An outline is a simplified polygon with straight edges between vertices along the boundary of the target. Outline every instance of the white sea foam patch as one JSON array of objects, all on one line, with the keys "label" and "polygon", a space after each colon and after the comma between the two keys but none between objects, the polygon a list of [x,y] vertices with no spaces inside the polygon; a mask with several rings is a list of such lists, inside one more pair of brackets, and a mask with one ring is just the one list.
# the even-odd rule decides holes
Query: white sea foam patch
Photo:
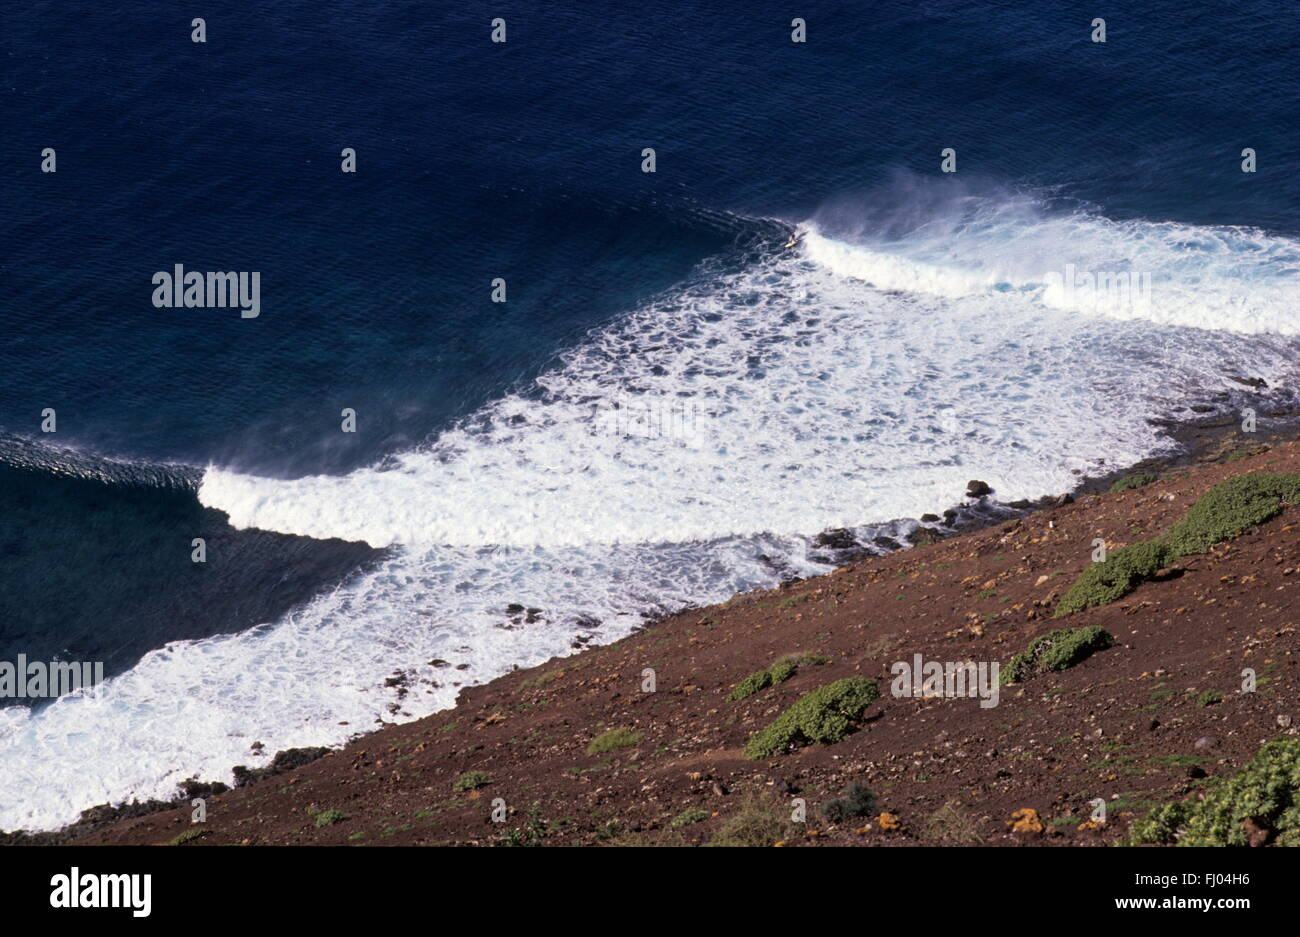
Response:
[{"label": "white sea foam patch", "polygon": [[1115,221],[1089,214],[1050,215],[1028,200],[1011,200],[1014,209],[994,199],[981,203],[960,223],[920,227],[903,239],[844,241],[811,227],[804,241],[808,257],[838,274],[866,281],[880,288],[953,298],[994,291],[1016,291],[1031,294],[1048,307],[1096,315],[1247,334],[1300,335],[1300,241],[1240,227],[1201,227],[1171,222]]},{"label": "white sea foam patch", "polygon": [[[275,480],[209,469],[200,489],[203,504],[227,512],[233,525],[371,543],[548,546],[689,541],[761,533],[791,535],[939,510],[957,500],[972,474],[987,480],[1007,500],[1071,488],[1076,473],[1151,454],[1161,443],[1145,420],[1159,397],[1177,396],[1214,362],[1172,341],[1163,360],[1152,361],[1149,350],[1162,341],[1141,324],[1085,320],[1043,307],[1033,296],[995,291],[940,299],[923,294],[889,295],[789,253],[732,274],[705,277],[593,335],[540,380],[534,394],[508,396],[428,447],[346,476]],[[611,432],[613,407],[629,400],[690,407],[696,418],[690,438],[648,438]],[[1266,355],[1253,360],[1251,374],[1268,364]]]}]

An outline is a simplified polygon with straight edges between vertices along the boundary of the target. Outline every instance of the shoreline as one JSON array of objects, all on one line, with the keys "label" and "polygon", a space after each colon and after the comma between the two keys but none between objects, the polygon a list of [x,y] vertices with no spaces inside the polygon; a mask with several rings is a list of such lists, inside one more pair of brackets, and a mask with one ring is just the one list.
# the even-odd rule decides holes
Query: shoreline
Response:
[{"label": "shoreline", "polygon": [[[837,563],[816,576],[785,578],[777,588],[786,589],[801,582],[820,582],[851,564],[909,552],[911,548],[976,533],[986,528],[1074,502],[1079,497],[1108,491],[1117,480],[1146,472],[1165,480],[1179,469],[1228,460],[1236,453],[1250,454],[1293,439],[1300,426],[1300,408],[1271,409],[1265,418],[1271,425],[1247,436],[1240,431],[1238,419],[1220,413],[1184,420],[1149,421],[1164,428],[1180,451],[1141,460],[1100,475],[1082,477],[1072,490],[1028,501],[998,502],[992,489],[947,508],[943,515],[925,515],[897,548],[878,553],[861,543],[841,549],[831,548]],[[89,837],[119,823],[185,807],[193,797],[206,797],[248,787],[343,750],[395,727],[415,725],[463,709],[468,697],[522,671],[543,671],[558,660],[573,661],[599,649],[613,647],[641,635],[663,622],[716,606],[682,608],[659,616],[649,616],[629,634],[608,644],[582,646],[574,654],[548,660],[528,669],[516,667],[486,681],[461,687],[453,706],[407,722],[389,723],[353,735],[338,746],[281,750],[263,767],[232,766],[235,784],[191,778],[179,784],[177,796],[169,800],[133,801],[117,805],[106,803],[84,808],[78,820],[50,832],[0,831],[0,845],[57,845]],[[833,545],[837,530],[816,534],[815,543],[826,537]],[[725,605],[739,598],[772,590],[762,588],[732,597]],[[863,527],[883,527],[913,519],[898,519]]]}]

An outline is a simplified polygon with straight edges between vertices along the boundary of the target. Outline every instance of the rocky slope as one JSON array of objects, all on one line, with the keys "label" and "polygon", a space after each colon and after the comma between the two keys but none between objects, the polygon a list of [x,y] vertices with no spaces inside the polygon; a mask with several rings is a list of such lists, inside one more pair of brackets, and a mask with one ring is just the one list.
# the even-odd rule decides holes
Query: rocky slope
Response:
[{"label": "rocky slope", "polygon": [[[192,825],[189,805],[116,821],[80,839],[85,843],[290,844],[787,844],[943,844],[1092,845],[1119,841],[1154,807],[1209,792],[1248,763],[1267,739],[1295,739],[1300,721],[1300,506],[1292,505],[1204,553],[1184,556],[1111,603],[1055,619],[1059,599],[1092,561],[1098,538],[1109,551],[1161,535],[1213,486],[1246,473],[1300,473],[1300,443],[1289,442],[1166,471],[1165,477],[1129,490],[1091,494],[994,526],[881,557],[865,558],[824,576],[670,617],[629,638],[465,690],[456,709],[366,736],[339,751],[206,799],[207,822]],[[895,662],[998,662],[1003,667],[1041,634],[1090,625],[1104,630],[1112,639],[1066,669],[1033,674],[1001,688],[996,705],[942,695],[894,696]],[[812,713],[813,729],[841,739],[748,758],[746,743],[807,693],[849,678],[874,682],[880,697],[837,720],[829,710]],[[1267,816],[1242,821],[1245,839],[1262,846],[1280,837]],[[1257,675],[1254,692],[1241,692],[1246,667]]]}]

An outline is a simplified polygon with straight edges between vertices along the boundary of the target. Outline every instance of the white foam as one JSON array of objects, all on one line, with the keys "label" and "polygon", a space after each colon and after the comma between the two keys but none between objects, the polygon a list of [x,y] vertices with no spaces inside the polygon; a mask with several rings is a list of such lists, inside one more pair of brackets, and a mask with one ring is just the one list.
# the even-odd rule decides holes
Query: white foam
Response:
[{"label": "white foam", "polygon": [[[22,707],[0,708],[0,829],[53,829],[75,820],[82,809],[101,802],[175,797],[178,782],[192,776],[232,783],[232,765],[264,765],[279,748],[336,744],[383,721],[406,721],[452,706],[460,687],[572,652],[575,632],[606,642],[628,634],[643,618],[631,610],[679,608],[701,594],[726,594],[772,576],[754,557],[753,543],[716,543],[704,565],[693,548],[535,551],[434,549],[402,553],[384,567],[314,601],[273,626],[196,641],[178,642],[147,654],[131,671],[109,680],[90,697],[64,697],[33,715]],[[545,619],[513,626],[503,607],[514,600],[546,603]],[[398,669],[407,674],[410,692],[403,700],[383,682]],[[249,747],[264,741],[267,752],[259,757]],[[812,572],[811,564],[799,563],[793,571]]]},{"label": "white foam", "polygon": [[[994,203],[965,224],[942,226],[940,231],[923,230],[901,241],[850,243],[810,228],[803,244],[809,258],[838,274],[862,280],[883,289],[911,291],[950,299],[1005,290],[1026,293],[1048,307],[1108,317],[1247,334],[1300,335],[1300,241],[1242,227],[1201,227],[1170,222],[1113,221],[1085,213],[1052,216],[1029,205],[1010,213],[1002,203]],[[1131,286],[1106,287],[1104,278],[1124,277]]]},{"label": "white foam", "polygon": [[[382,719],[410,719],[452,704],[459,681],[475,682],[567,652],[576,631],[606,642],[629,632],[641,613],[721,600],[739,589],[777,582],[772,564],[803,576],[817,571],[806,534],[941,510],[959,499],[968,478],[987,480],[1005,501],[1066,490],[1080,474],[1132,462],[1167,447],[1147,421],[1198,387],[1220,387],[1225,371],[1294,382],[1295,341],[1192,329],[1051,308],[1040,281],[1015,277],[1048,254],[1032,223],[1000,254],[977,238],[953,251],[951,264],[925,237],[891,250],[838,243],[813,231],[804,246],[723,274],[706,266],[697,278],[588,336],[527,395],[506,396],[421,449],[342,477],[271,480],[210,468],[199,491],[203,504],[227,512],[235,525],[396,546],[391,561],[278,622],[253,632],[170,645],[110,682],[98,700],[64,700],[37,714],[0,712],[0,828],[58,826],[95,802],[171,794],[184,776],[223,779],[232,763],[261,764],[249,749],[337,743]],[[1176,248],[1174,237],[1122,235],[1078,220],[1053,230],[1075,233],[1080,258]],[[1238,288],[1265,297],[1228,324],[1246,333],[1253,323],[1282,324],[1272,304],[1286,276],[1263,263]],[[1223,235],[1184,228],[1189,251],[1223,260],[1199,266],[1212,293],[1228,280]],[[383,679],[400,667],[415,680],[396,715]],[[511,601],[544,609],[544,620],[503,630]],[[1286,248],[1262,240],[1260,250],[1285,264]],[[1003,264],[1020,242],[1039,245]],[[436,657],[470,669],[431,667]]]}]

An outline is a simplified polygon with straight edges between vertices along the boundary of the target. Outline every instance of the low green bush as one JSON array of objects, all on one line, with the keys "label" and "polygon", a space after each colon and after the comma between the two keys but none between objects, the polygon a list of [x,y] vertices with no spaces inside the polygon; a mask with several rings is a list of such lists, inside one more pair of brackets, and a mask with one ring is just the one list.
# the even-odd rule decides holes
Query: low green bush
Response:
[{"label": "low green bush", "polygon": [[875,808],[875,795],[864,785],[854,782],[847,787],[840,798],[827,801],[821,805],[820,812],[829,822],[838,823],[850,818],[871,815]]},{"label": "low green bush", "polygon": [[772,674],[768,670],[764,670],[750,674],[738,683],[727,697],[728,701],[739,701],[755,694],[773,684]]},{"label": "low green bush", "polygon": [[710,812],[702,808],[696,807],[691,807],[678,814],[670,823],[671,828],[678,828],[707,820],[711,816]]},{"label": "low green bush", "polygon": [[1232,776],[1211,785],[1203,792],[1201,798],[1177,802],[1156,808],[1131,827],[1128,838],[1129,844],[1156,844],[1186,846],[1245,846],[1250,844],[1251,830],[1262,831],[1266,839],[1278,845],[1300,846],[1300,739],[1280,738],[1264,743],[1246,767]]},{"label": "low green bush", "polygon": [[457,779],[453,787],[454,791],[461,792],[473,790],[487,785],[491,783],[490,775],[486,771],[476,770],[471,770],[462,773]]},{"label": "low green bush", "polygon": [[999,683],[1003,685],[1021,682],[1037,674],[1068,669],[1098,651],[1113,646],[1113,636],[1100,626],[1086,626],[1072,629],[1059,629],[1033,639],[1022,653],[1015,655],[999,674]]},{"label": "low green bush", "polygon": [[617,728],[606,731],[592,740],[587,747],[586,752],[589,756],[617,750],[635,745],[641,741],[643,734],[628,728]]},{"label": "low green bush", "polygon": [[738,812],[724,821],[716,833],[706,845],[712,847],[770,847],[790,837],[794,828],[783,808],[752,797],[743,803]]},{"label": "low green bush", "polygon": [[1150,473],[1136,473],[1119,478],[1109,489],[1110,494],[1143,487],[1158,480],[1158,476]]},{"label": "low green bush", "polygon": [[1204,552],[1218,542],[1236,537],[1250,528],[1265,522],[1281,511],[1283,503],[1300,504],[1300,473],[1283,474],[1255,474],[1236,477],[1217,485],[1193,505],[1184,519],[1165,536],[1174,557]]},{"label": "low green bush", "polygon": [[1217,543],[1233,538],[1275,516],[1285,503],[1300,504],[1300,473],[1244,475],[1229,479],[1212,488],[1193,505],[1183,519],[1163,535],[1150,541],[1136,543],[1112,552],[1105,561],[1094,563],[1084,570],[1058,603],[1055,613],[1058,617],[1115,601],[1166,566],[1184,556],[1205,552]]},{"label": "low green bush", "polygon": [[776,660],[768,669],[750,674],[734,687],[727,699],[731,701],[738,701],[753,695],[770,686],[778,685],[791,677],[804,665],[825,663],[827,658],[809,654],[788,654]]},{"label": "low green bush", "polygon": [[317,812],[314,814],[315,822],[315,826],[319,828],[332,825],[348,818],[342,811],[335,809],[330,809]]},{"label": "low green bush", "polygon": [[1104,561],[1091,563],[1076,580],[1059,602],[1055,611],[1057,617],[1070,614],[1090,607],[1108,604],[1122,597],[1143,581],[1150,578],[1170,561],[1169,549],[1161,540],[1137,543],[1112,551]]},{"label": "low green bush", "polygon": [[878,698],[879,692],[875,682],[862,677],[851,677],[839,680],[808,693],[763,729],[753,735],[742,751],[745,757],[752,759],[764,758],[781,752],[792,746],[817,743],[828,744],[840,741],[857,722],[865,708]]}]

